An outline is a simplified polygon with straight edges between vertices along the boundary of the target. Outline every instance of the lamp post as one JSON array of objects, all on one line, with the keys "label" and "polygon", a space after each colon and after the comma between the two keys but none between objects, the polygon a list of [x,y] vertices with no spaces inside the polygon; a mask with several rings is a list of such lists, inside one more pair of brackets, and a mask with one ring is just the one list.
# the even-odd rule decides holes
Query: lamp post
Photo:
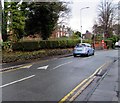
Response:
[{"label": "lamp post", "polygon": [[81,44],[82,42],[82,10],[90,8],[91,7],[84,7],[80,9],[80,18],[81,30]]}]

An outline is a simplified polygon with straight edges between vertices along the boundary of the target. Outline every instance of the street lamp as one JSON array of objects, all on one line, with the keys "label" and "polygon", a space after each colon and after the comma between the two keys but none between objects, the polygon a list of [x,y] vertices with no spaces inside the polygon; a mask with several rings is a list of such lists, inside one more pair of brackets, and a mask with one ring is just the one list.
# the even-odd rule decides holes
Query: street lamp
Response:
[{"label": "street lamp", "polygon": [[82,42],[82,10],[90,8],[91,7],[84,7],[80,9],[80,18],[81,30],[81,44]]}]

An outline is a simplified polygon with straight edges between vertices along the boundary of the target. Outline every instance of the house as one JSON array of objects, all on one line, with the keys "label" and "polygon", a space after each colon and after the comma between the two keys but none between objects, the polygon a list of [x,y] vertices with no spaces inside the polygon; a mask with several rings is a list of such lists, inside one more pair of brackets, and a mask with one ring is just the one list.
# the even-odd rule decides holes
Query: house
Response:
[{"label": "house", "polygon": [[57,26],[56,28],[53,32],[51,36],[51,38],[57,38],[64,37],[64,36],[68,37],[72,35],[72,30],[68,27],[64,25],[62,26]]},{"label": "house", "polygon": [[92,37],[92,33],[87,30],[86,29],[86,33],[85,34],[81,34],[83,35],[83,39],[91,39]]}]

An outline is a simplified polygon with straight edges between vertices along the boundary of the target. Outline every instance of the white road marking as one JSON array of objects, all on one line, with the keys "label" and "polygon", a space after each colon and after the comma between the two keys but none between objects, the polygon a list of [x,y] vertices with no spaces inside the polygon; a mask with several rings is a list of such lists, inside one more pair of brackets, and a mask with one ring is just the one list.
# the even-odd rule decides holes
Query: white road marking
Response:
[{"label": "white road marking", "polygon": [[31,78],[35,76],[36,75],[33,75],[26,77],[12,82],[5,84],[1,86],[0,87],[1,88],[14,84],[20,82]]},{"label": "white road marking", "polygon": [[38,69],[42,69],[46,70],[47,69],[49,65],[45,66],[36,68]]},{"label": "white road marking", "polygon": [[64,65],[72,63],[72,61],[66,63],[64,63],[53,68],[52,70],[56,69]]}]

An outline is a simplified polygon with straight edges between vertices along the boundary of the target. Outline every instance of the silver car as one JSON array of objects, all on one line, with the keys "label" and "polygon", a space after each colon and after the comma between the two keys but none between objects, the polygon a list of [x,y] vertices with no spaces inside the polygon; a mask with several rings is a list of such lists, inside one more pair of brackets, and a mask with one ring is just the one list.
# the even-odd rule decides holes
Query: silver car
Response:
[{"label": "silver car", "polygon": [[94,51],[95,52],[91,45],[87,43],[80,43],[76,45],[73,51],[73,56],[76,57],[77,55],[81,55],[79,56],[83,55],[87,56],[92,55],[94,55]]}]

